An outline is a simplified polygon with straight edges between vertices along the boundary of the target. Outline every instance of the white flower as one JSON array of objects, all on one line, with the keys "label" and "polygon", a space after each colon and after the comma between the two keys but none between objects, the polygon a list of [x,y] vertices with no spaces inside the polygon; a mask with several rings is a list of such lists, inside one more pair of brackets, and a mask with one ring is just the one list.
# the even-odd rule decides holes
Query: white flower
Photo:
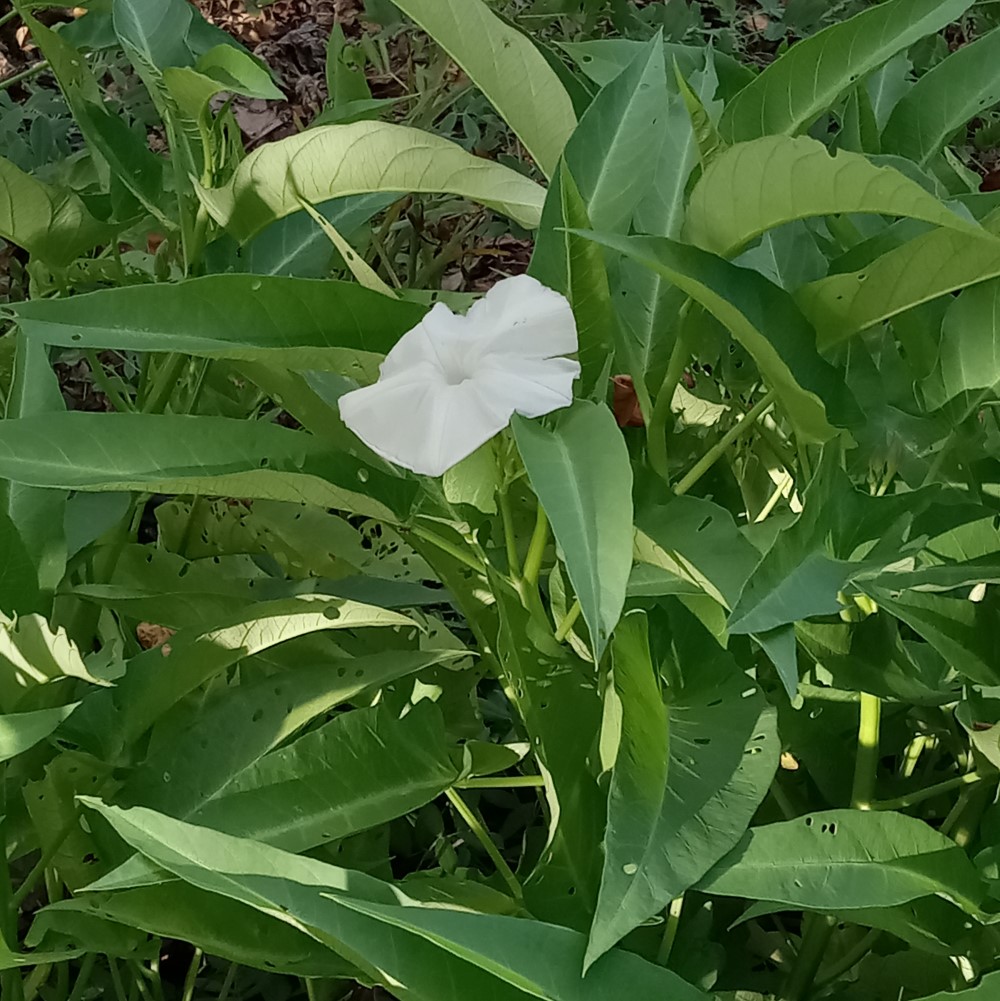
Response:
[{"label": "white flower", "polygon": [[520,276],[500,281],[462,317],[438,302],[417,326],[400,339],[382,363],[376,384],[345,394],[339,401],[341,417],[349,428],[376,453],[398,465],[428,476],[440,476],[507,426],[515,412],[531,419],[572,404],[572,383],[580,374],[579,362],[562,356],[578,351],[575,320],[566,298],[527,276]]}]

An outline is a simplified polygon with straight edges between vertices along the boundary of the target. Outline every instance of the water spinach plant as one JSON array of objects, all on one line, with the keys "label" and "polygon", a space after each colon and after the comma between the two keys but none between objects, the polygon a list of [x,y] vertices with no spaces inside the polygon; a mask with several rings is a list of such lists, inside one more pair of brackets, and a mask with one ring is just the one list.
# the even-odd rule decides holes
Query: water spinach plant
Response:
[{"label": "water spinach plant", "polygon": [[[455,62],[510,129],[512,154],[487,160],[356,88],[342,32],[331,40],[331,109],[297,134],[244,151],[233,102],[281,98],[270,70],[181,0],[109,0],[60,30],[40,22],[37,3],[15,3],[80,132],[73,156],[42,178],[0,158],[0,232],[24,266],[23,294],[4,306],[0,612],[0,980],[4,1001],[397,997],[403,1001],[545,1001],[992,998],[1000,994],[1000,420],[1000,195],[980,192],[968,140],[1000,99],[1000,29],[989,25],[950,52],[941,32],[980,15],[972,0],[885,0],[795,42],[761,71],[719,48],[646,37],[561,38],[480,0],[395,0],[395,7]],[[494,226],[534,238],[529,275],[498,279],[486,297],[440,287],[447,260],[428,255],[413,218],[443,221],[490,211]],[[152,153],[145,125],[112,103],[96,65],[113,56],[140,82],[166,152]],[[110,413],[67,409],[56,370],[85,363]]]}]

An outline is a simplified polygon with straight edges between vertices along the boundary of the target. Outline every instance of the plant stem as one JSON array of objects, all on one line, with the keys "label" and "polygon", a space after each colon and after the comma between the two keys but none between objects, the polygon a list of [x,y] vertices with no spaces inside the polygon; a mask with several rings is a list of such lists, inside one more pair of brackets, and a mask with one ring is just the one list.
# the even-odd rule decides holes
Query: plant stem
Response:
[{"label": "plant stem", "polygon": [[519,577],[520,567],[517,551],[516,538],[512,513],[507,491],[501,488],[498,492],[498,505],[502,522],[505,540],[506,554],[508,565],[508,575],[516,582]]},{"label": "plant stem", "polygon": [[115,958],[111,956],[107,956],[112,983],[117,1001],[128,1001],[128,996],[124,988],[124,984]]},{"label": "plant stem", "polygon": [[82,807],[78,806],[75,810],[71,819],[57,833],[54,839],[43,852],[38,861],[28,874],[12,897],[11,902],[12,908],[16,910],[23,902],[31,892],[68,837],[78,825],[82,811]]},{"label": "plant stem", "polygon": [[90,952],[85,955],[81,964],[81,967],[68,1001],[82,1001],[91,977],[97,958],[97,953]]},{"label": "plant stem", "polygon": [[879,754],[879,745],[881,710],[881,702],[878,697],[862,692],[860,702],[860,715],[854,778],[852,792],[852,808],[863,810],[870,810],[875,796],[876,777]]},{"label": "plant stem", "polygon": [[[19,948],[17,923],[18,905],[14,898],[7,856],[5,822],[0,819],[0,938],[12,952],[16,953]],[[4,1001],[23,1001],[23,983],[20,971],[17,967],[0,973],[0,993]],[[0,766],[0,811],[6,812],[5,793],[6,769]]]},{"label": "plant stem", "polygon": [[496,789],[519,788],[543,788],[545,784],[543,776],[518,776],[495,778],[472,778],[456,783],[456,788],[465,789]]},{"label": "plant stem", "polygon": [[116,388],[108,377],[94,349],[86,349],[84,353],[94,379],[98,386],[112,404],[117,412],[122,413],[133,412],[134,408]]},{"label": "plant stem", "polygon": [[49,68],[50,65],[48,60],[42,60],[21,72],[0,81],[0,93],[39,74]]},{"label": "plant stem", "polygon": [[15,18],[19,16],[19,12],[17,9],[13,9],[0,17],[0,27],[8,23]]},{"label": "plant stem", "polygon": [[684,333],[685,308],[679,318],[676,338],[663,382],[657,394],[647,425],[647,450],[651,468],[670,486],[670,478],[667,444],[667,428],[672,416],[672,404],[675,391],[683,375],[689,357],[689,353]]},{"label": "plant stem", "polygon": [[920,790],[892,799],[872,802],[869,809],[883,811],[902,810],[939,795],[989,779],[997,780],[998,774],[987,775],[979,772],[971,772],[954,778],[946,780]]},{"label": "plant stem", "polygon": [[178,383],[184,367],[188,361],[188,357],[182,354],[172,353],[165,358],[160,367],[149,395],[141,409],[142,413],[162,413]]},{"label": "plant stem", "polygon": [[227,1001],[240,965],[233,961],[228,968],[219,993],[217,1001]]},{"label": "plant stem", "polygon": [[472,569],[478,573],[485,573],[485,567],[471,555],[455,544],[422,526],[413,526],[411,530],[414,535],[426,542],[447,553],[467,567]]},{"label": "plant stem", "polygon": [[482,823],[472,808],[467,805],[456,789],[450,788],[445,790],[446,795],[454,808],[460,815],[480,842],[494,864],[498,872],[507,884],[513,894],[515,899],[519,901],[523,899],[522,889],[516,877]]},{"label": "plant stem", "polygon": [[197,976],[200,968],[203,955],[203,951],[199,948],[195,948],[192,959],[185,977],[181,1001],[192,1001],[197,980]]},{"label": "plant stem", "polygon": [[801,948],[783,994],[784,1001],[805,1001],[821,964],[837,920],[831,916],[814,914],[807,916],[808,925],[804,934]]},{"label": "plant stem", "polygon": [[555,633],[555,639],[558,643],[562,643],[566,640],[580,616],[582,609],[579,601],[577,598],[560,623]]},{"label": "plant stem", "polygon": [[816,982],[816,989],[818,990],[834,982],[851,970],[867,956],[877,942],[882,933],[880,929],[871,929],[853,948],[848,950],[841,959],[830,966]]},{"label": "plant stem", "polygon": [[684,902],[683,894],[671,901],[666,911],[666,916],[664,933],[657,956],[657,963],[661,966],[668,966],[670,956],[676,937]]},{"label": "plant stem", "polygon": [[674,491],[677,496],[685,494],[700,480],[737,440],[752,429],[755,423],[775,402],[775,394],[773,390],[763,396],[753,408],[710,449],[705,454],[685,477],[676,486]]},{"label": "plant stem", "polygon": [[539,501],[537,509],[536,522],[522,572],[522,578],[528,584],[533,586],[537,584],[549,535],[549,523],[545,511]]}]

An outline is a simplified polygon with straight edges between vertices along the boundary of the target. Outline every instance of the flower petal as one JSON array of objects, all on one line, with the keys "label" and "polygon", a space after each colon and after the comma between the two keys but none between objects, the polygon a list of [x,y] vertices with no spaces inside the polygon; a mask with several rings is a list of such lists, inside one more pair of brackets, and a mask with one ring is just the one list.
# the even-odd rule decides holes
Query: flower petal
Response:
[{"label": "flower petal", "polygon": [[474,379],[451,385],[440,379],[426,362],[405,373],[344,395],[339,402],[341,416],[347,426],[374,451],[389,461],[423,475],[439,476],[470,454],[509,424],[512,411],[496,407],[489,396],[481,392]]},{"label": "flower petal", "polygon": [[573,381],[580,375],[580,363],[568,358],[553,358],[540,361],[513,357],[489,358],[477,378],[482,394],[494,408],[516,412],[528,418],[534,418],[571,405]]},{"label": "flower petal", "polygon": [[454,314],[445,304],[438,302],[424,317],[418,325],[403,335],[387,355],[380,368],[381,378],[392,378],[410,371],[422,362],[430,362],[445,372],[464,371],[464,360],[468,338],[468,322],[465,317]]},{"label": "flower petal", "polygon": [[471,307],[466,318],[474,330],[477,342],[476,353],[481,357],[491,353],[538,359],[574,353],[578,350],[578,334],[571,307],[565,297],[525,274],[500,281],[480,300]]}]

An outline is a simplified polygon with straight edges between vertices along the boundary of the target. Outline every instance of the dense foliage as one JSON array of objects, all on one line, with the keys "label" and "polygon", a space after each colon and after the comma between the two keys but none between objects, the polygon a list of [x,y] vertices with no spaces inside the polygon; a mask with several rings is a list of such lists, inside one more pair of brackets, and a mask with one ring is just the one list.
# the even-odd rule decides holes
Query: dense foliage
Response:
[{"label": "dense foliage", "polygon": [[[979,191],[1000,132],[1000,35],[993,4],[959,0],[763,4],[551,0],[505,5],[476,0],[369,0],[370,35],[330,35],[327,107],[296,134],[244,150],[234,102],[282,98],[272,71],[182,0],[91,0],[88,14],[61,26],[35,18],[45,4],[14,3],[55,82],[3,103],[0,226],[11,263],[0,358],[7,419],[0,421],[0,981],[4,1001],[379,998],[415,1001],[839,999],[996,998],[1000,985],[1000,192]],[[453,267],[482,240],[534,247],[528,273],[570,300],[577,322],[581,373],[573,406],[535,420],[522,417],[438,479],[409,474],[367,449],[342,422],[336,401],[377,377],[381,359],[439,300],[462,312],[477,298]],[[419,49],[408,95],[374,95],[364,75],[402,33]],[[82,366],[107,414],[68,409],[58,375]]]}]

